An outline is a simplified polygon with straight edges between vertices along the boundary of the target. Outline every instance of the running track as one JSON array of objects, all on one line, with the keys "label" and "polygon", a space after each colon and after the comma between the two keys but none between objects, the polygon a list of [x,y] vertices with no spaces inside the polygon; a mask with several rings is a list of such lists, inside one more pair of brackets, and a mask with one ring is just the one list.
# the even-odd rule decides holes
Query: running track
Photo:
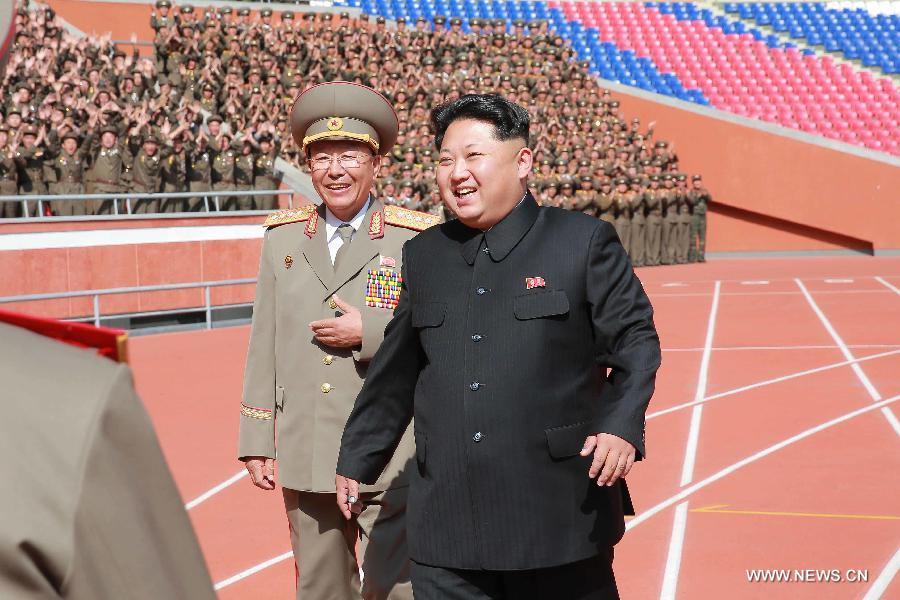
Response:
[{"label": "running track", "polygon": [[[900,421],[900,258],[728,259],[704,264],[637,270],[654,304],[664,358],[647,424],[648,460],[637,464],[628,480],[638,514],[616,551],[616,572],[623,599],[900,598]],[[243,366],[249,327],[216,330],[132,338],[130,352],[139,391],[148,406],[222,598],[292,599],[293,571],[280,493],[254,489],[234,458]],[[867,570],[868,582],[748,583],[747,569]]]}]

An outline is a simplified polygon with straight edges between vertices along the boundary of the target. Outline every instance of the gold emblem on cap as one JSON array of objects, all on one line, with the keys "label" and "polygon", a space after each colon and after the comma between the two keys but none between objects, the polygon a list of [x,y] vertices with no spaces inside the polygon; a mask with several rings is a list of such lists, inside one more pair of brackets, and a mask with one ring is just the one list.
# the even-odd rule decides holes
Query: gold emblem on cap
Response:
[{"label": "gold emblem on cap", "polygon": [[326,365],[330,365],[333,363],[334,357],[331,355],[326,355],[323,359],[323,363]]},{"label": "gold emblem on cap", "polygon": [[321,386],[321,391],[326,394],[333,390],[333,386],[329,383],[323,383]]},{"label": "gold emblem on cap", "polygon": [[292,268],[293,263],[293,259],[291,255],[286,255],[284,259],[285,268],[288,269]]},{"label": "gold emblem on cap", "polygon": [[329,131],[340,131],[343,127],[343,120],[338,117],[333,117],[328,120],[326,126]]}]

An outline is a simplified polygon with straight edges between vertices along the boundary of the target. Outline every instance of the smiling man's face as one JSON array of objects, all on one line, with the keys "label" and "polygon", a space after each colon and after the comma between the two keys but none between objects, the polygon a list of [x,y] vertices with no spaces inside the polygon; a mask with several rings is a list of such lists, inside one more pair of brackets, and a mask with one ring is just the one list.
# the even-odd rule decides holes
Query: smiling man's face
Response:
[{"label": "smiling man's face", "polygon": [[[317,192],[334,215],[345,221],[352,219],[361,209],[367,200],[380,164],[380,157],[374,154],[368,145],[352,141],[338,140],[327,140],[313,143],[308,150],[313,184]],[[346,167],[341,165],[340,159],[348,159],[352,157],[357,158],[357,167]],[[331,159],[326,169],[313,166],[316,160]]]},{"label": "smiling man's face", "polygon": [[460,119],[450,124],[445,133],[440,151],[436,176],[442,199],[466,226],[486,230],[504,218],[522,199],[525,187],[524,181],[532,169],[532,152],[525,145],[525,141],[517,138],[504,141],[496,139],[494,125],[488,122],[470,119]]}]

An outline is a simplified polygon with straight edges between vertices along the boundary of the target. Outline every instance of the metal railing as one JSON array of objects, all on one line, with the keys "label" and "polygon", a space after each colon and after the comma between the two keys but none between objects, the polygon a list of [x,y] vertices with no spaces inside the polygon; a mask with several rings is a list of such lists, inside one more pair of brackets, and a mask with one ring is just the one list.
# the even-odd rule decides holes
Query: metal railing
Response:
[{"label": "metal railing", "polygon": [[[96,327],[100,325],[101,317],[100,296],[148,292],[168,291],[188,289],[204,289],[204,303],[202,307],[205,311],[206,329],[212,329],[212,317],[211,288],[239,285],[256,284],[256,278],[246,278],[244,279],[234,279],[209,282],[199,282],[126,287],[65,292],[47,293],[0,297],[0,304],[4,304],[21,302],[89,297],[93,297],[93,322]],[[199,308],[197,307],[184,307],[188,308]]]},{"label": "metal railing", "polygon": [[[17,202],[21,203],[24,216],[10,219],[3,219],[3,222],[20,219],[32,220],[45,219],[56,219],[65,217],[43,217],[43,204],[61,201],[112,201],[113,216],[139,216],[146,219],[149,215],[192,215],[223,212],[220,205],[220,197],[288,196],[288,208],[293,208],[293,203],[295,191],[291,189],[281,189],[279,190],[233,190],[211,191],[179,192],[144,194],[140,193],[88,194],[67,195],[59,194],[0,196],[0,203],[9,202]],[[203,211],[184,211],[176,213],[132,213],[131,200],[157,200],[202,198],[203,202]],[[36,216],[31,216],[30,205],[37,202]],[[120,213],[120,202],[124,203],[124,211]],[[100,215],[84,215],[88,216],[102,216]]]}]

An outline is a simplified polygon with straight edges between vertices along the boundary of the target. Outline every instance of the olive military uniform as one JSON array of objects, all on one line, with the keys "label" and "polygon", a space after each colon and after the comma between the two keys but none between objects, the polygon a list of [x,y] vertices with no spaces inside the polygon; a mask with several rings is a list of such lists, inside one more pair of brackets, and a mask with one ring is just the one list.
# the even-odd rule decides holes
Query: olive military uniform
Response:
[{"label": "olive military uniform", "polygon": [[[105,598],[203,600],[215,597],[200,548],[146,412],[133,387],[130,369],[88,349],[66,345],[18,326],[0,323],[0,377],[4,383],[4,401],[9,409],[0,421],[0,452],[7,457],[27,457],[27,468],[18,469],[14,480],[0,486],[0,597],[5,599],[48,598],[87,600]],[[49,331],[44,322],[39,331]],[[21,318],[8,321],[22,324]]]}]

